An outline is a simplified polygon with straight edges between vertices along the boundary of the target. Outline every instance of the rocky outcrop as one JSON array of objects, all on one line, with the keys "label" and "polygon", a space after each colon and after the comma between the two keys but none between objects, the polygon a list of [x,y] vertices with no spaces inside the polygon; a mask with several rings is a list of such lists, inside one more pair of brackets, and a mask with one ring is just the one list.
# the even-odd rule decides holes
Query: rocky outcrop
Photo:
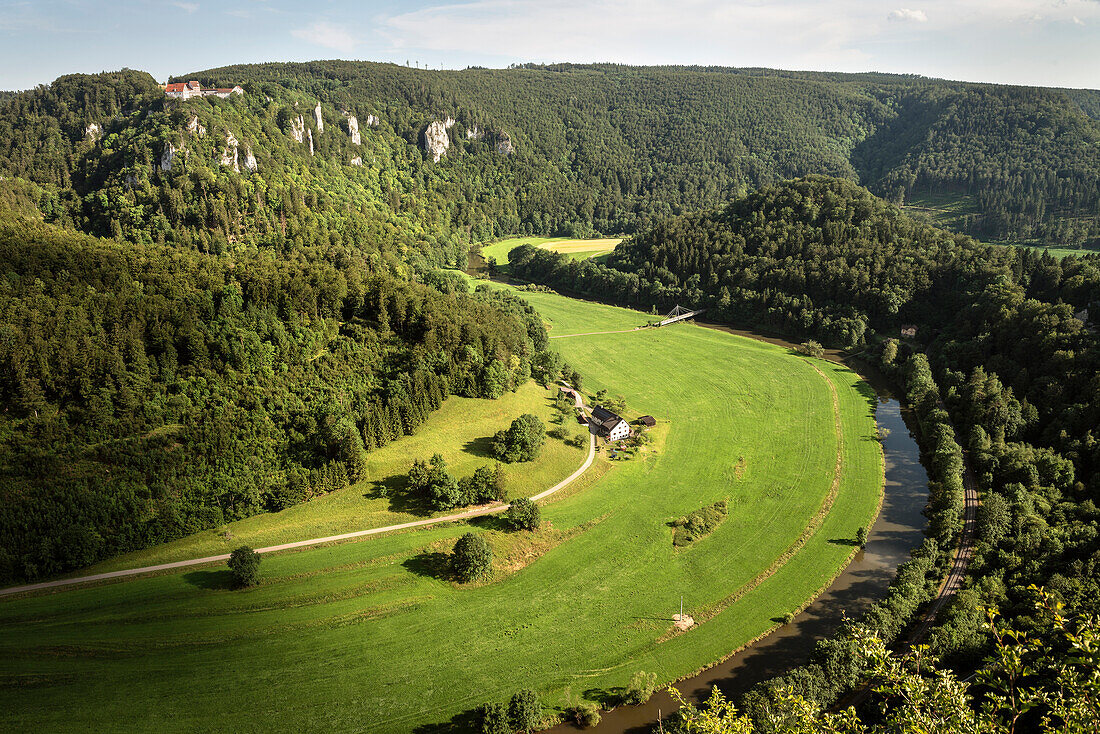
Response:
[{"label": "rocky outcrop", "polygon": [[187,130],[198,137],[204,137],[206,133],[206,129],[200,122],[197,116],[192,116],[187,126]]},{"label": "rocky outcrop", "polygon": [[228,167],[232,167],[234,171],[239,172],[238,153],[238,147],[239,143],[233,134],[229,132],[226,139],[226,147],[223,151],[220,160],[220,164]]},{"label": "rocky outcrop", "polygon": [[501,131],[498,135],[496,148],[498,153],[505,155],[509,155],[514,152],[514,148],[508,132]]},{"label": "rocky outcrop", "polygon": [[347,120],[349,134],[352,142],[355,145],[361,145],[361,137],[358,122],[356,116],[349,116]]},{"label": "rocky outcrop", "polygon": [[160,171],[166,172],[171,171],[176,154],[182,149],[176,149],[170,141],[163,151],[159,164]]},{"label": "rocky outcrop", "polygon": [[305,135],[305,125],[303,117],[300,115],[295,119],[291,120],[291,128],[290,132],[292,137],[299,143],[303,143]]},{"label": "rocky outcrop", "polygon": [[379,118],[372,114],[368,114],[366,120],[366,126],[371,127],[377,127],[380,122]]},{"label": "rocky outcrop", "polygon": [[323,117],[322,116],[321,104],[322,103],[318,102],[314,110],[314,115],[317,129],[318,133],[322,133],[324,129]]},{"label": "rocky outcrop", "polygon": [[246,146],[244,158],[244,166],[248,171],[253,172],[258,171],[258,165],[256,159],[251,150],[250,146]]},{"label": "rocky outcrop", "polygon": [[314,142],[311,129],[306,129],[306,134],[308,141],[309,153],[312,157],[314,154]]},{"label": "rocky outcrop", "polygon": [[94,140],[98,139],[101,134],[101,130],[100,126],[96,123],[91,123],[86,127],[85,132],[85,137]]},{"label": "rocky outcrop", "polygon": [[483,139],[485,135],[484,131],[480,130],[476,124],[471,128],[466,129],[466,139],[479,140]]},{"label": "rocky outcrop", "polygon": [[349,161],[349,164],[353,166],[362,166],[363,164],[361,156],[356,156]]},{"label": "rocky outcrop", "polygon": [[450,147],[450,140],[448,130],[453,126],[455,121],[448,116],[445,120],[434,121],[428,125],[423,134],[423,140],[424,150],[432,157],[434,162],[438,162]]}]

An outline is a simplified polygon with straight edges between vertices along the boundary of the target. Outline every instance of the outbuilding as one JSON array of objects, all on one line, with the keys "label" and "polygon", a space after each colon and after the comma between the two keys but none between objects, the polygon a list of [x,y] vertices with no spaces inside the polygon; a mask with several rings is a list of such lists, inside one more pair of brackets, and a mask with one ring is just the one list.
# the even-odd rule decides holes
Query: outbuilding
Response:
[{"label": "outbuilding", "polygon": [[655,417],[649,415],[645,415],[638,418],[638,423],[639,423],[648,427],[653,427],[656,423]]}]

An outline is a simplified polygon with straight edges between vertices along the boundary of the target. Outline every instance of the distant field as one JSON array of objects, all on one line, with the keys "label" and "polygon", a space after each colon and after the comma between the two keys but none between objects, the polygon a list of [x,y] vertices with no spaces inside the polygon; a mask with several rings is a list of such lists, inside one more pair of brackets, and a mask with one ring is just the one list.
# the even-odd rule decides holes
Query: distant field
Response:
[{"label": "distant field", "polygon": [[[932,224],[962,232],[965,216],[979,213],[976,202],[970,197],[939,194],[930,196],[915,196],[902,208],[912,215],[927,217]],[[996,244],[1004,246],[1022,247],[1039,251],[1049,251],[1054,257],[1061,258],[1071,255],[1081,256],[1100,252],[1095,250],[1052,246],[1035,242],[1020,242],[980,240],[990,244]]]},{"label": "distant field", "polygon": [[585,259],[602,256],[610,252],[621,242],[623,238],[581,239],[533,237],[514,237],[481,246],[482,257],[494,257],[499,265],[507,264],[510,250],[522,244],[529,244],[548,250],[565,254],[574,259]]},{"label": "distant field", "polygon": [[[777,624],[774,619],[800,606],[835,574],[853,550],[847,541],[872,520],[880,497],[883,467],[872,418],[874,394],[855,374],[834,364],[794,356],[783,348],[688,324],[673,327],[557,340],[553,344],[584,376],[584,389],[623,394],[631,408],[658,417],[659,450],[625,463],[601,458],[580,483],[544,508],[545,528],[535,534],[503,532],[497,519],[447,525],[264,558],[262,585],[248,591],[229,591],[221,568],[201,569],[34,597],[0,600],[0,728],[10,731],[426,731],[489,700],[503,700],[521,686],[536,688],[550,707],[563,705],[565,690],[595,698],[645,669],[667,682],[709,664]],[[413,457],[439,450],[468,471],[481,457],[463,458],[470,443],[511,417],[518,403],[490,420],[482,402],[451,399],[420,433],[371,476],[384,479]],[[523,293],[559,335],[630,328],[648,320],[642,313],[540,293]],[[501,557],[495,582],[463,589],[435,576],[440,559],[459,535],[471,530],[485,534]],[[729,517],[713,533],[684,550],[673,548],[671,521],[720,498],[729,500]],[[360,485],[332,502],[332,515],[343,524],[357,512],[370,486]],[[676,636],[669,634],[681,596],[700,626]],[[238,537],[286,538],[289,532],[276,515],[269,529],[237,527]],[[545,392],[529,387],[514,399],[538,404]],[[549,465],[529,485],[549,485],[557,471]],[[328,520],[321,511],[301,527],[308,535]],[[364,504],[362,519],[382,524],[382,515],[370,516]],[[196,548],[212,541],[196,536]]]}]

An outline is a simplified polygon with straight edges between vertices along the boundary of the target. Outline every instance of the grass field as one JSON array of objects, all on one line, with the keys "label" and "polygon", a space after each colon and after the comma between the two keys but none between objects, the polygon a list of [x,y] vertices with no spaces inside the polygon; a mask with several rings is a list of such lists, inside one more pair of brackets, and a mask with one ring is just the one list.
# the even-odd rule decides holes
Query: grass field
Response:
[{"label": "grass field", "polygon": [[[116,557],[73,575],[80,575],[151,565],[229,552],[243,543],[260,547],[406,522],[433,515],[401,498],[401,490],[409,468],[415,459],[427,459],[437,452],[444,456],[450,472],[457,477],[469,475],[479,466],[493,462],[489,449],[492,435],[523,413],[534,413],[550,426],[553,392],[530,382],[515,393],[507,393],[497,400],[450,397],[415,436],[407,436],[368,454],[366,479],[350,487],[276,513],[261,514],[168,543]],[[511,497],[531,496],[551,486],[570,474],[583,460],[587,450],[568,446],[563,441],[548,439],[537,461],[505,467],[506,485]],[[572,434],[581,432],[581,426],[569,425]]]},{"label": "grass field", "polygon": [[[505,534],[494,518],[265,557],[262,586],[230,592],[224,569],[198,570],[0,602],[0,728],[13,731],[430,731],[486,700],[502,700],[522,686],[535,687],[551,706],[562,704],[564,689],[596,699],[641,670],[655,671],[663,682],[688,674],[766,631],[825,585],[849,556],[857,527],[871,523],[883,485],[881,451],[873,435],[873,392],[851,372],[834,364],[795,357],[782,348],[684,323],[663,329],[554,340],[555,347],[585,375],[585,389],[622,393],[632,408],[657,416],[663,440],[645,459],[602,463],[543,511],[546,528],[536,533]],[[559,335],[627,328],[646,321],[645,314],[539,293],[524,293]],[[464,589],[436,576],[440,555],[470,527],[485,534],[505,557],[493,582]],[[673,549],[671,520],[721,498],[729,501],[729,516],[712,534],[684,549]],[[681,595],[700,626],[673,636],[671,618]],[[450,432],[426,430],[419,437],[433,448],[454,452],[458,426]]]},{"label": "grass field", "polygon": [[623,239],[620,238],[581,239],[534,237],[515,237],[501,240],[481,246],[482,257],[494,257],[499,266],[507,264],[510,250],[522,244],[529,244],[548,250],[565,254],[574,259],[584,259],[601,257],[611,252]]}]

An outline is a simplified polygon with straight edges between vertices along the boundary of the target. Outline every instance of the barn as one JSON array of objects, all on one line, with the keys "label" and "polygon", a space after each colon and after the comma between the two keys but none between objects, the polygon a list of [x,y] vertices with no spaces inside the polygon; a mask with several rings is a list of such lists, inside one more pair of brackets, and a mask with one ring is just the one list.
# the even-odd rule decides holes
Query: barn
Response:
[{"label": "barn", "polygon": [[597,434],[605,437],[610,441],[616,441],[631,436],[631,431],[628,424],[623,418],[600,406],[595,406],[592,410],[591,424],[595,429]]},{"label": "barn", "polygon": [[645,415],[638,418],[637,422],[648,427],[653,427],[656,423],[656,419],[652,416],[648,415]]}]

